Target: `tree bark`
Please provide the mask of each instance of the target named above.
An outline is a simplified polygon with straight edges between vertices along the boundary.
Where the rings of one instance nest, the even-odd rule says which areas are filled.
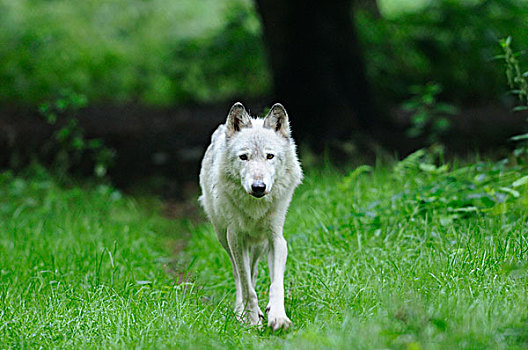
[[[256,0],[261,15],[274,81],[274,91],[276,100],[284,104],[292,120],[295,137],[302,141],[307,142],[317,151],[322,150],[325,145],[334,141],[347,139],[356,131],[371,131],[375,129],[378,122],[365,73],[365,69],[360,47],[355,32],[352,13],[352,1]]]

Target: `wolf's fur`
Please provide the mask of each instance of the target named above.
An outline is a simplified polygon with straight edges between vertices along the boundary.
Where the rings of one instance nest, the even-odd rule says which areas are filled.
[[[282,105],[276,103],[264,119],[250,117],[241,103],[236,103],[229,112],[226,123],[219,126],[212,136],[210,144],[203,159],[200,175],[200,185],[203,193],[199,199],[208,217],[214,226],[218,239],[228,254],[232,264],[236,287],[235,313],[243,320],[252,325],[260,324],[263,314],[258,305],[255,289],[258,259],[267,251],[271,283],[268,304],[266,310],[268,314],[268,325],[274,329],[287,328],[292,324],[285,312],[283,279],[287,255],[287,245],[283,235],[283,226],[287,210],[295,188],[299,185],[302,179],[302,171],[296,153],[296,146],[290,135],[290,128],[287,113]]]

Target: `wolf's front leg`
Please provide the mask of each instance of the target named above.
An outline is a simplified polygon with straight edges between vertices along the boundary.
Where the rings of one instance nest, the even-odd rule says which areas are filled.
[[[244,320],[251,325],[260,325],[263,315],[258,306],[258,302],[256,293],[252,283],[250,270],[249,251],[247,243],[243,238],[231,229],[228,229],[227,234],[227,239],[230,250],[238,277],[238,281],[242,297],[242,309],[239,304],[235,308],[235,313]]]
[[[215,225],[215,229],[218,239],[222,246],[226,251],[229,257],[233,270],[233,275],[235,282],[236,290],[235,309],[235,314],[240,315],[243,313],[244,307],[242,299],[242,294],[241,290],[240,281],[237,270],[235,261],[234,261],[232,253],[228,243],[227,236],[227,229],[218,229]]]
[[[270,242],[268,260],[271,282],[269,298],[269,302],[266,310],[268,314],[268,326],[272,328],[274,331],[281,328],[287,329],[292,324],[286,314],[284,304],[284,278],[285,266],[287,258],[287,241],[282,237],[282,232],[273,236]]]

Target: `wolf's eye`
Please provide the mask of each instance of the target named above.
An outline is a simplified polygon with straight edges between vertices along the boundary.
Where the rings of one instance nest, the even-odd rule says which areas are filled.
[[[273,159],[274,158],[274,154],[268,153],[267,155],[267,159]]]
[[[239,155],[239,158],[242,160],[248,160],[248,156],[245,154],[241,154],[243,155]]]

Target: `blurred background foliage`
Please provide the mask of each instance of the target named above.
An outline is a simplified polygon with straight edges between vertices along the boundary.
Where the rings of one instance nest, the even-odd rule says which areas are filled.
[[[408,92],[409,86],[430,81],[434,81],[447,88],[443,93],[443,97],[457,104],[479,103],[503,96],[505,81],[504,69],[494,58],[501,52],[497,44],[500,39],[510,35],[516,39],[517,48],[528,48],[528,2],[524,0],[496,0],[474,1],[440,0],[422,1],[387,0],[379,2],[386,5],[384,13],[386,18],[375,21],[366,13],[358,12],[358,29],[364,45],[369,79],[386,99],[398,99]],[[398,4],[402,7],[397,11]]]
[[[217,100],[239,93],[252,96],[268,92],[270,79],[265,64],[259,22],[251,2],[222,0],[186,1],[160,0],[96,0],[80,1],[58,0],[43,1],[21,0],[2,0],[0,4],[0,102],[32,104],[54,97],[65,88],[85,94],[91,103],[119,103],[136,102],[149,105],[163,105]]]
[[[256,97],[270,94],[272,84],[263,41],[261,25],[253,0],[90,0],[82,1],[60,0],[0,0],[0,104],[35,106],[58,95],[65,88],[85,95],[90,104],[140,103],[149,106],[163,106],[220,101],[236,97]],[[408,98],[410,86],[433,81],[444,87],[443,98],[457,105],[497,99],[504,95],[506,83],[503,66],[493,59],[501,51],[497,41],[511,34],[517,49],[528,48],[528,0],[485,0],[465,1],[443,0],[378,0],[381,17],[374,16],[367,11],[355,10],[357,28],[362,44],[369,79],[380,102],[391,104]]]

